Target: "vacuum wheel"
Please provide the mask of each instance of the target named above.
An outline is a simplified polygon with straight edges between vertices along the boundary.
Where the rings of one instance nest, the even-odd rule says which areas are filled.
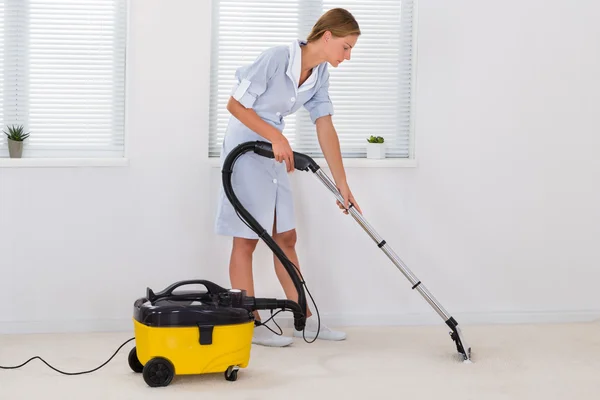
[[[146,383],[151,387],[160,387],[169,385],[174,377],[175,373],[173,364],[167,359],[160,357],[150,359],[143,368],[143,377]]]
[[[229,381],[236,381],[237,379],[237,375],[239,368],[238,366],[231,366],[225,371],[224,376],[225,374],[225,379]]]
[[[141,373],[142,372],[144,367],[139,360],[137,356],[136,347],[133,347],[130,352],[128,358],[128,362],[130,367],[133,371],[137,373]]]

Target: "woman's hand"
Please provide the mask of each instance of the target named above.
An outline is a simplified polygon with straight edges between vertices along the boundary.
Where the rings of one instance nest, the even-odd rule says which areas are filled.
[[[283,135],[272,143],[272,147],[274,155],[275,161],[280,162],[285,161],[287,168],[287,172],[289,173],[294,171],[294,158],[293,151],[286,137]]]
[[[337,200],[336,201],[338,207],[343,210],[344,214],[348,214],[348,210],[351,203],[357,210],[362,215],[362,212],[352,193],[349,188],[348,183],[344,183],[340,185],[339,184],[338,188],[344,200],[344,205]]]

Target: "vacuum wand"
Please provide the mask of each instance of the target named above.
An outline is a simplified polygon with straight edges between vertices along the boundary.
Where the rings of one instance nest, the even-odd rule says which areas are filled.
[[[410,282],[413,290],[417,290],[432,307],[445,322],[452,331],[450,335],[456,344],[457,350],[463,357],[465,362],[470,362],[471,356],[471,349],[466,343],[457,322],[443,307],[390,247],[387,243],[355,208],[351,202],[349,208],[349,213],[366,232],[377,245],[388,257]],[[316,176],[334,195],[341,204],[344,204],[344,199],[332,180],[328,177],[326,173],[319,169],[313,172]]]

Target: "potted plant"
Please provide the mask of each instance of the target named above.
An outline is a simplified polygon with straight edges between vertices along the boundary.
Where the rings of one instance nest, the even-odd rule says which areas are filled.
[[[384,138],[380,136],[375,136],[371,135],[367,140],[368,143],[367,148],[367,159],[382,159],[386,157],[386,152],[385,147]]]
[[[6,135],[8,139],[9,154],[11,158],[21,158],[23,150],[23,141],[29,137],[29,132],[25,133],[23,125],[14,125],[7,127],[8,131],[3,131]]]

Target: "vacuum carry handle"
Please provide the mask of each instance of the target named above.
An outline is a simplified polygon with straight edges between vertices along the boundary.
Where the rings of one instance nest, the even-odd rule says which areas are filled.
[[[177,288],[185,285],[198,284],[204,285],[206,287],[209,294],[215,294],[223,292],[227,292],[228,290],[210,281],[204,280],[186,280],[184,281],[176,282],[168,287],[162,291],[155,294],[150,288],[147,288],[147,298],[152,302],[160,298],[166,297],[170,297],[173,291]]]
[[[308,171],[309,169],[313,172],[317,171],[320,167],[312,158],[304,154],[296,152],[293,152],[294,160],[294,168],[303,171]],[[255,153],[268,158],[274,158],[274,154],[273,152],[271,143],[266,142],[262,141],[256,141],[254,149]]]

